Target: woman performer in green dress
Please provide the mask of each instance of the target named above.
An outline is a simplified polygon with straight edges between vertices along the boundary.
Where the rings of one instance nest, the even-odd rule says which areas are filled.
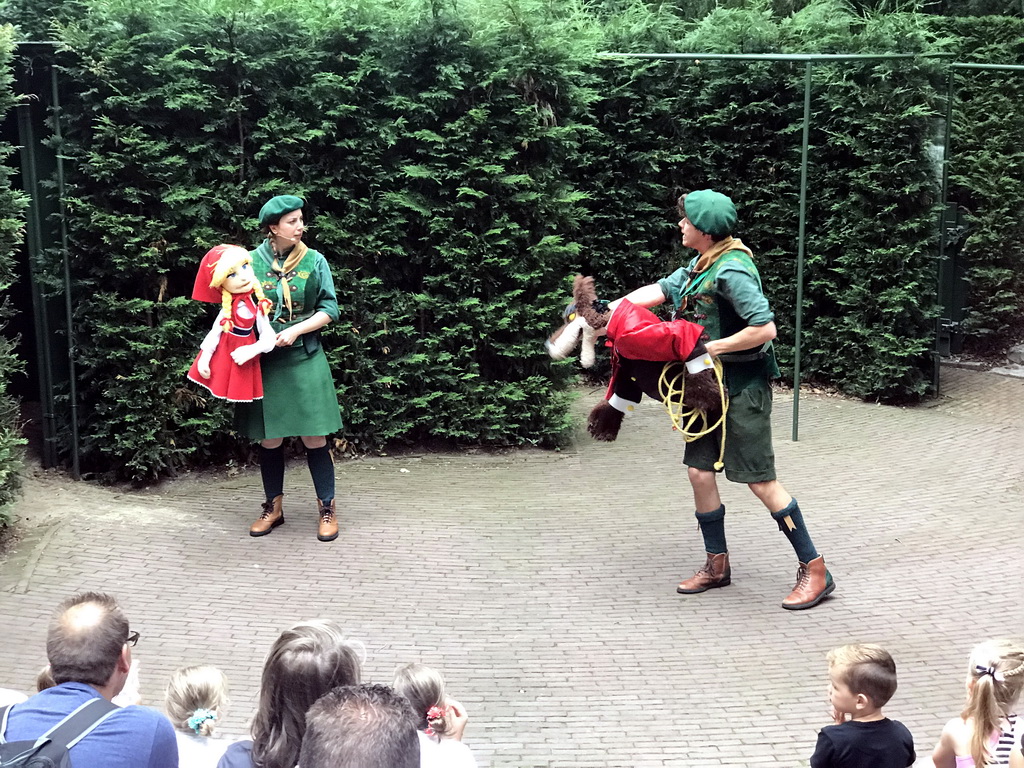
[[[259,220],[267,239],[251,253],[254,273],[261,284],[266,297],[274,303],[269,318],[278,338],[276,348],[261,357],[264,398],[236,406],[236,430],[254,440],[260,441],[260,467],[266,499],[260,515],[250,528],[250,536],[264,536],[283,523],[284,437],[300,436],[306,449],[307,461],[317,497],[320,520],[317,539],[330,542],[338,537],[335,503],[335,483],[333,463],[325,437],[343,428],[336,390],[320,340],[320,328],[340,318],[332,275],[324,256],[301,242],[304,226],[302,198],[286,194],[270,199],[260,211]]]

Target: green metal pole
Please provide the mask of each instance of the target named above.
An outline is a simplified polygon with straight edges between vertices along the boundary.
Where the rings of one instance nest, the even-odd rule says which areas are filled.
[[[28,256],[28,280],[31,292],[35,329],[43,439],[43,465],[48,468],[56,465],[57,461],[55,408],[53,386],[53,372],[49,330],[44,303],[42,284],[36,275],[43,248],[42,224],[43,218],[40,202],[40,188],[35,153],[37,147],[32,122],[31,108],[29,104],[19,104],[17,108],[19,140],[21,147],[21,170],[24,190],[29,196],[29,204],[26,213],[26,245]]]
[[[62,153],[63,147],[61,128],[61,111],[56,68],[51,61],[51,77],[53,128],[53,133],[56,140],[56,161],[58,192],[58,198],[60,209],[60,230],[65,302],[65,319],[67,327],[71,445],[72,475],[76,480],[81,480],[80,465],[79,428],[75,361],[77,353],[73,320],[72,291],[65,199],[65,178]]]
[[[664,60],[720,61],[724,60],[743,61],[813,62],[818,61],[843,62],[850,61],[869,61],[932,58],[950,58],[954,55],[950,53],[898,54],[727,54],[705,53],[655,53],[651,54],[635,53],[603,52],[596,55],[600,58],[626,58]]]
[[[1024,65],[994,64],[952,63],[951,68],[958,70],[979,70],[1002,71],[1024,71]]]
[[[945,110],[944,136],[940,195],[941,205],[939,225],[939,240],[936,296],[939,302],[952,308],[953,300],[951,288],[948,304],[942,294],[944,272],[948,269],[946,253],[948,193],[950,160],[951,154],[952,112],[954,93],[955,70],[951,67],[947,73],[947,84]],[[939,396],[941,385],[939,370],[940,337],[942,330],[942,316],[936,318],[936,328],[933,377],[935,397]],[[951,287],[955,276],[950,274],[949,283]]]
[[[796,292],[795,334],[792,433],[791,438],[794,442],[798,441],[799,423],[799,401],[801,374],[802,314],[804,273],[806,213],[809,137],[811,110],[812,61],[805,61],[804,93],[804,106],[801,157],[801,170]]]

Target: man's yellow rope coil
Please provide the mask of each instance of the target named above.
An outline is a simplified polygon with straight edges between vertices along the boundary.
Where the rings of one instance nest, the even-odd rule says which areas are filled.
[[[721,414],[717,421],[709,425],[706,412],[696,409],[684,410],[683,398],[685,390],[686,367],[677,368],[678,373],[670,377],[668,373],[669,369],[675,363],[668,363],[664,366],[658,383],[659,394],[676,430],[682,435],[685,442],[692,442],[712,432],[721,425],[721,438],[719,459],[714,466],[715,470],[723,469],[726,432],[726,415],[729,403],[729,396],[723,380],[723,365],[717,358],[713,362],[716,378],[718,382],[722,406]],[[700,427],[694,429],[699,419]]]

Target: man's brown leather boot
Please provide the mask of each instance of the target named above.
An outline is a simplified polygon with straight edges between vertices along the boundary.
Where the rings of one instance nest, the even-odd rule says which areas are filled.
[[[335,509],[335,500],[332,500],[328,505],[318,499],[320,519],[319,527],[317,536],[318,540],[326,542],[335,540],[338,536],[338,526]]]
[[[278,495],[273,500],[262,503],[262,511],[259,517],[252,525],[250,529],[250,536],[256,537],[267,535],[276,527],[284,523],[283,511],[282,509],[283,495]]]
[[[690,578],[680,583],[677,588],[677,592],[681,594],[691,594],[700,593],[713,588],[723,587],[731,583],[731,569],[729,563],[728,552],[719,554],[707,553],[707,562]]]
[[[823,556],[819,556],[807,564],[801,563],[799,565],[796,584],[792,592],[783,600],[782,607],[789,610],[798,610],[805,609],[815,606],[826,596],[835,590],[835,584],[831,575],[826,568]]]

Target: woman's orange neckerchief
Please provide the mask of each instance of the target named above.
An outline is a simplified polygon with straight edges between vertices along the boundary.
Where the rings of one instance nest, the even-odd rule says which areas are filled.
[[[288,276],[292,273],[308,252],[308,248],[302,241],[298,241],[288,254],[283,265],[280,264],[278,255],[271,245],[274,256],[271,266],[272,270],[279,275],[280,286],[283,302],[288,311],[288,320],[292,320],[292,306],[291,289],[288,282]]]
[[[753,253],[742,242],[739,238],[729,236],[715,243],[706,251],[700,256],[693,271],[695,276],[707,271],[717,260],[721,255],[728,251],[735,250],[745,251],[753,259]]]
[[[738,238],[729,236],[715,243],[699,257],[682,292],[682,299],[678,310],[684,310],[687,306],[689,294],[693,293],[696,289],[699,277],[707,272],[718,260],[722,255],[730,251],[739,250],[745,252],[753,261],[753,252]]]

